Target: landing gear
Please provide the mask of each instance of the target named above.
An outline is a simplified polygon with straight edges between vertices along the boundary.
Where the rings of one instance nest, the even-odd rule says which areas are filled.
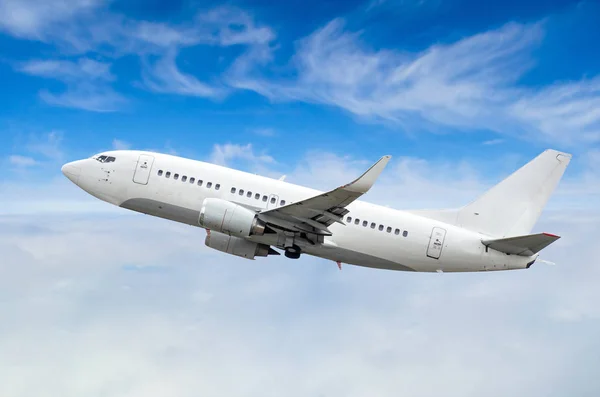
[[[300,257],[301,253],[301,249],[297,245],[293,245],[285,248],[285,256],[288,258],[293,259],[297,259]]]

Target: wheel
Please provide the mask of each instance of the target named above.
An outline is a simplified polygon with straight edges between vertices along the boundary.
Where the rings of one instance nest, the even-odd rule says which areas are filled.
[[[293,246],[285,248],[285,256],[288,258],[293,259],[297,259],[299,258],[301,254],[301,250],[297,245],[293,245]]]

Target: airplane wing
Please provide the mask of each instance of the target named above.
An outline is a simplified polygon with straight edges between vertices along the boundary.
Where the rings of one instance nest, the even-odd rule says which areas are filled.
[[[319,235],[332,235],[327,227],[336,222],[344,225],[343,216],[349,212],[345,207],[369,190],[387,164],[391,156],[385,155],[358,178],[352,182],[325,193],[307,199],[274,209],[266,210],[259,213],[259,217],[265,221],[287,230],[312,233]]]

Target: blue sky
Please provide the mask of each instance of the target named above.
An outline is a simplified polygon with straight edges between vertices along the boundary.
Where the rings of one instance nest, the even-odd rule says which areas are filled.
[[[197,395],[442,396],[597,396],[600,319],[600,265],[595,248],[600,211],[600,3],[593,1],[474,1],[416,0],[240,2],[63,0],[51,3],[39,0],[0,0],[0,162],[3,166],[0,187],[0,395],[23,397],[48,393],[64,396],[193,396]],[[283,257],[251,262],[227,256],[204,247],[204,231],[114,208],[87,195],[61,176],[62,163],[113,148],[152,149],[223,164],[325,190],[352,179],[385,153],[394,158],[365,200],[400,208],[459,207],[548,147],[574,153],[573,161],[535,230],[557,233],[563,238],[543,252],[556,266],[537,265],[527,271],[452,276],[396,273],[346,266],[340,273],[335,264],[312,257],[291,263]]]

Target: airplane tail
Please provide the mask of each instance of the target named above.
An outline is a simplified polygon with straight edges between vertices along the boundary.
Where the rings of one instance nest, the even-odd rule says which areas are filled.
[[[451,211],[446,210],[438,211],[413,211],[417,213],[435,219],[454,224],[461,227],[495,237],[510,237],[528,235],[532,230],[548,200],[562,177],[571,159],[571,155],[554,150],[548,149],[512,174],[471,203],[457,210]]]

